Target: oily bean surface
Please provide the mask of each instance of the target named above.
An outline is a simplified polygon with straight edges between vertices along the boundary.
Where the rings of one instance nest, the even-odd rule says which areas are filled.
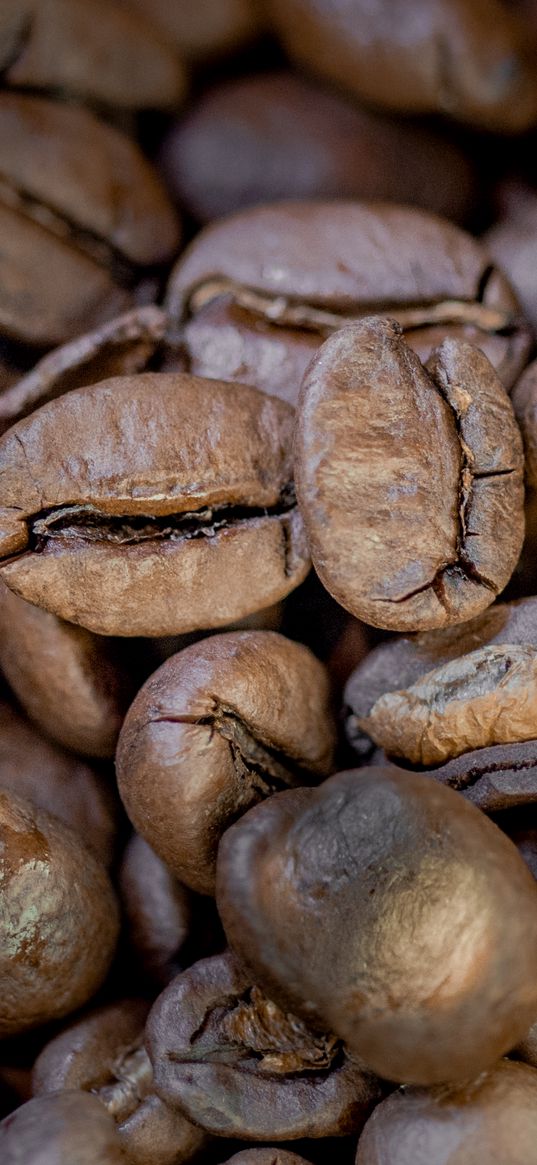
[[[224,834],[218,857],[217,901],[230,946],[250,969],[250,973],[276,1001],[312,1022],[323,1023],[345,1040],[350,1052],[380,1076],[401,1082],[426,1084],[470,1078],[491,1066],[529,1026],[537,1006],[534,969],[537,946],[537,885],[511,841],[487,818],[456,793],[425,776],[388,768],[371,768],[337,774],[315,790],[303,789],[279,794],[251,810]]]

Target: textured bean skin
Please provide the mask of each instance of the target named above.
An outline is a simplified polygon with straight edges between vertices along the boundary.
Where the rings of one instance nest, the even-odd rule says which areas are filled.
[[[243,631],[214,636],[192,645],[168,660],[144,685],[129,711],[121,734],[116,760],[119,790],[129,817],[140,832],[182,882],[203,894],[214,893],[217,845],[226,827],[255,803],[279,789],[305,783],[315,783],[331,772],[335,734],[329,703],[329,686],[324,668],[306,648],[272,632]]]
[[[392,321],[370,318],[341,331],[328,339],[306,374],[302,387],[296,439],[296,483],[314,564],[324,585],[352,614],[375,626],[402,631],[426,630],[466,621],[486,608],[509,580],[521,552],[524,530],[522,445],[510,402],[484,354],[461,341],[445,340],[424,367],[404,341],[399,326]]]
[[[225,624],[270,604],[288,593],[306,576],[309,564],[302,523],[293,494],[291,443],[293,409],[244,385],[240,387],[181,375],[148,373],[98,383],[50,402],[0,437],[0,575],[10,588],[25,599],[100,634],[162,636]],[[247,564],[255,560],[257,569],[253,586]]]

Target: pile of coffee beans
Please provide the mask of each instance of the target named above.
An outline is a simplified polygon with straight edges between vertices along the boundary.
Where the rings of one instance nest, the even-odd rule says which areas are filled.
[[[3,0],[0,4],[0,1165],[318,1165],[366,1165],[537,1165],[537,166],[537,0]]]

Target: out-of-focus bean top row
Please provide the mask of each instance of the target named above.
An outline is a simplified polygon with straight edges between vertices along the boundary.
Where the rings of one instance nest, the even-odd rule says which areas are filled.
[[[46,352],[128,309],[160,299],[172,261],[200,225],[255,204],[286,198],[387,200],[426,208],[486,236],[487,248],[511,279],[530,323],[537,322],[537,294],[532,286],[537,252],[537,177],[534,163],[537,128],[537,0],[282,0],[30,0],[0,0],[0,389],[7,389]]]

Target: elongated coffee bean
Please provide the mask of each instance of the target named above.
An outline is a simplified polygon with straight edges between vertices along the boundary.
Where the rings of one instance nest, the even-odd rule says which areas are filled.
[[[14,426],[0,441],[0,577],[22,598],[103,635],[162,636],[225,624],[279,600],[304,579],[309,564],[301,517],[297,509],[292,480],[291,438],[294,414],[291,407],[252,388],[172,374],[144,374],[105,381],[54,400]]]
[[[401,329],[394,321],[370,318],[332,335],[310,366],[303,383],[297,438],[296,483],[314,564],[325,587],[352,614],[375,626],[397,630],[431,629],[466,621],[490,605],[509,580],[521,550],[524,530],[522,446],[512,407],[490,363],[482,352],[461,341],[445,340],[424,367],[402,338]]]

